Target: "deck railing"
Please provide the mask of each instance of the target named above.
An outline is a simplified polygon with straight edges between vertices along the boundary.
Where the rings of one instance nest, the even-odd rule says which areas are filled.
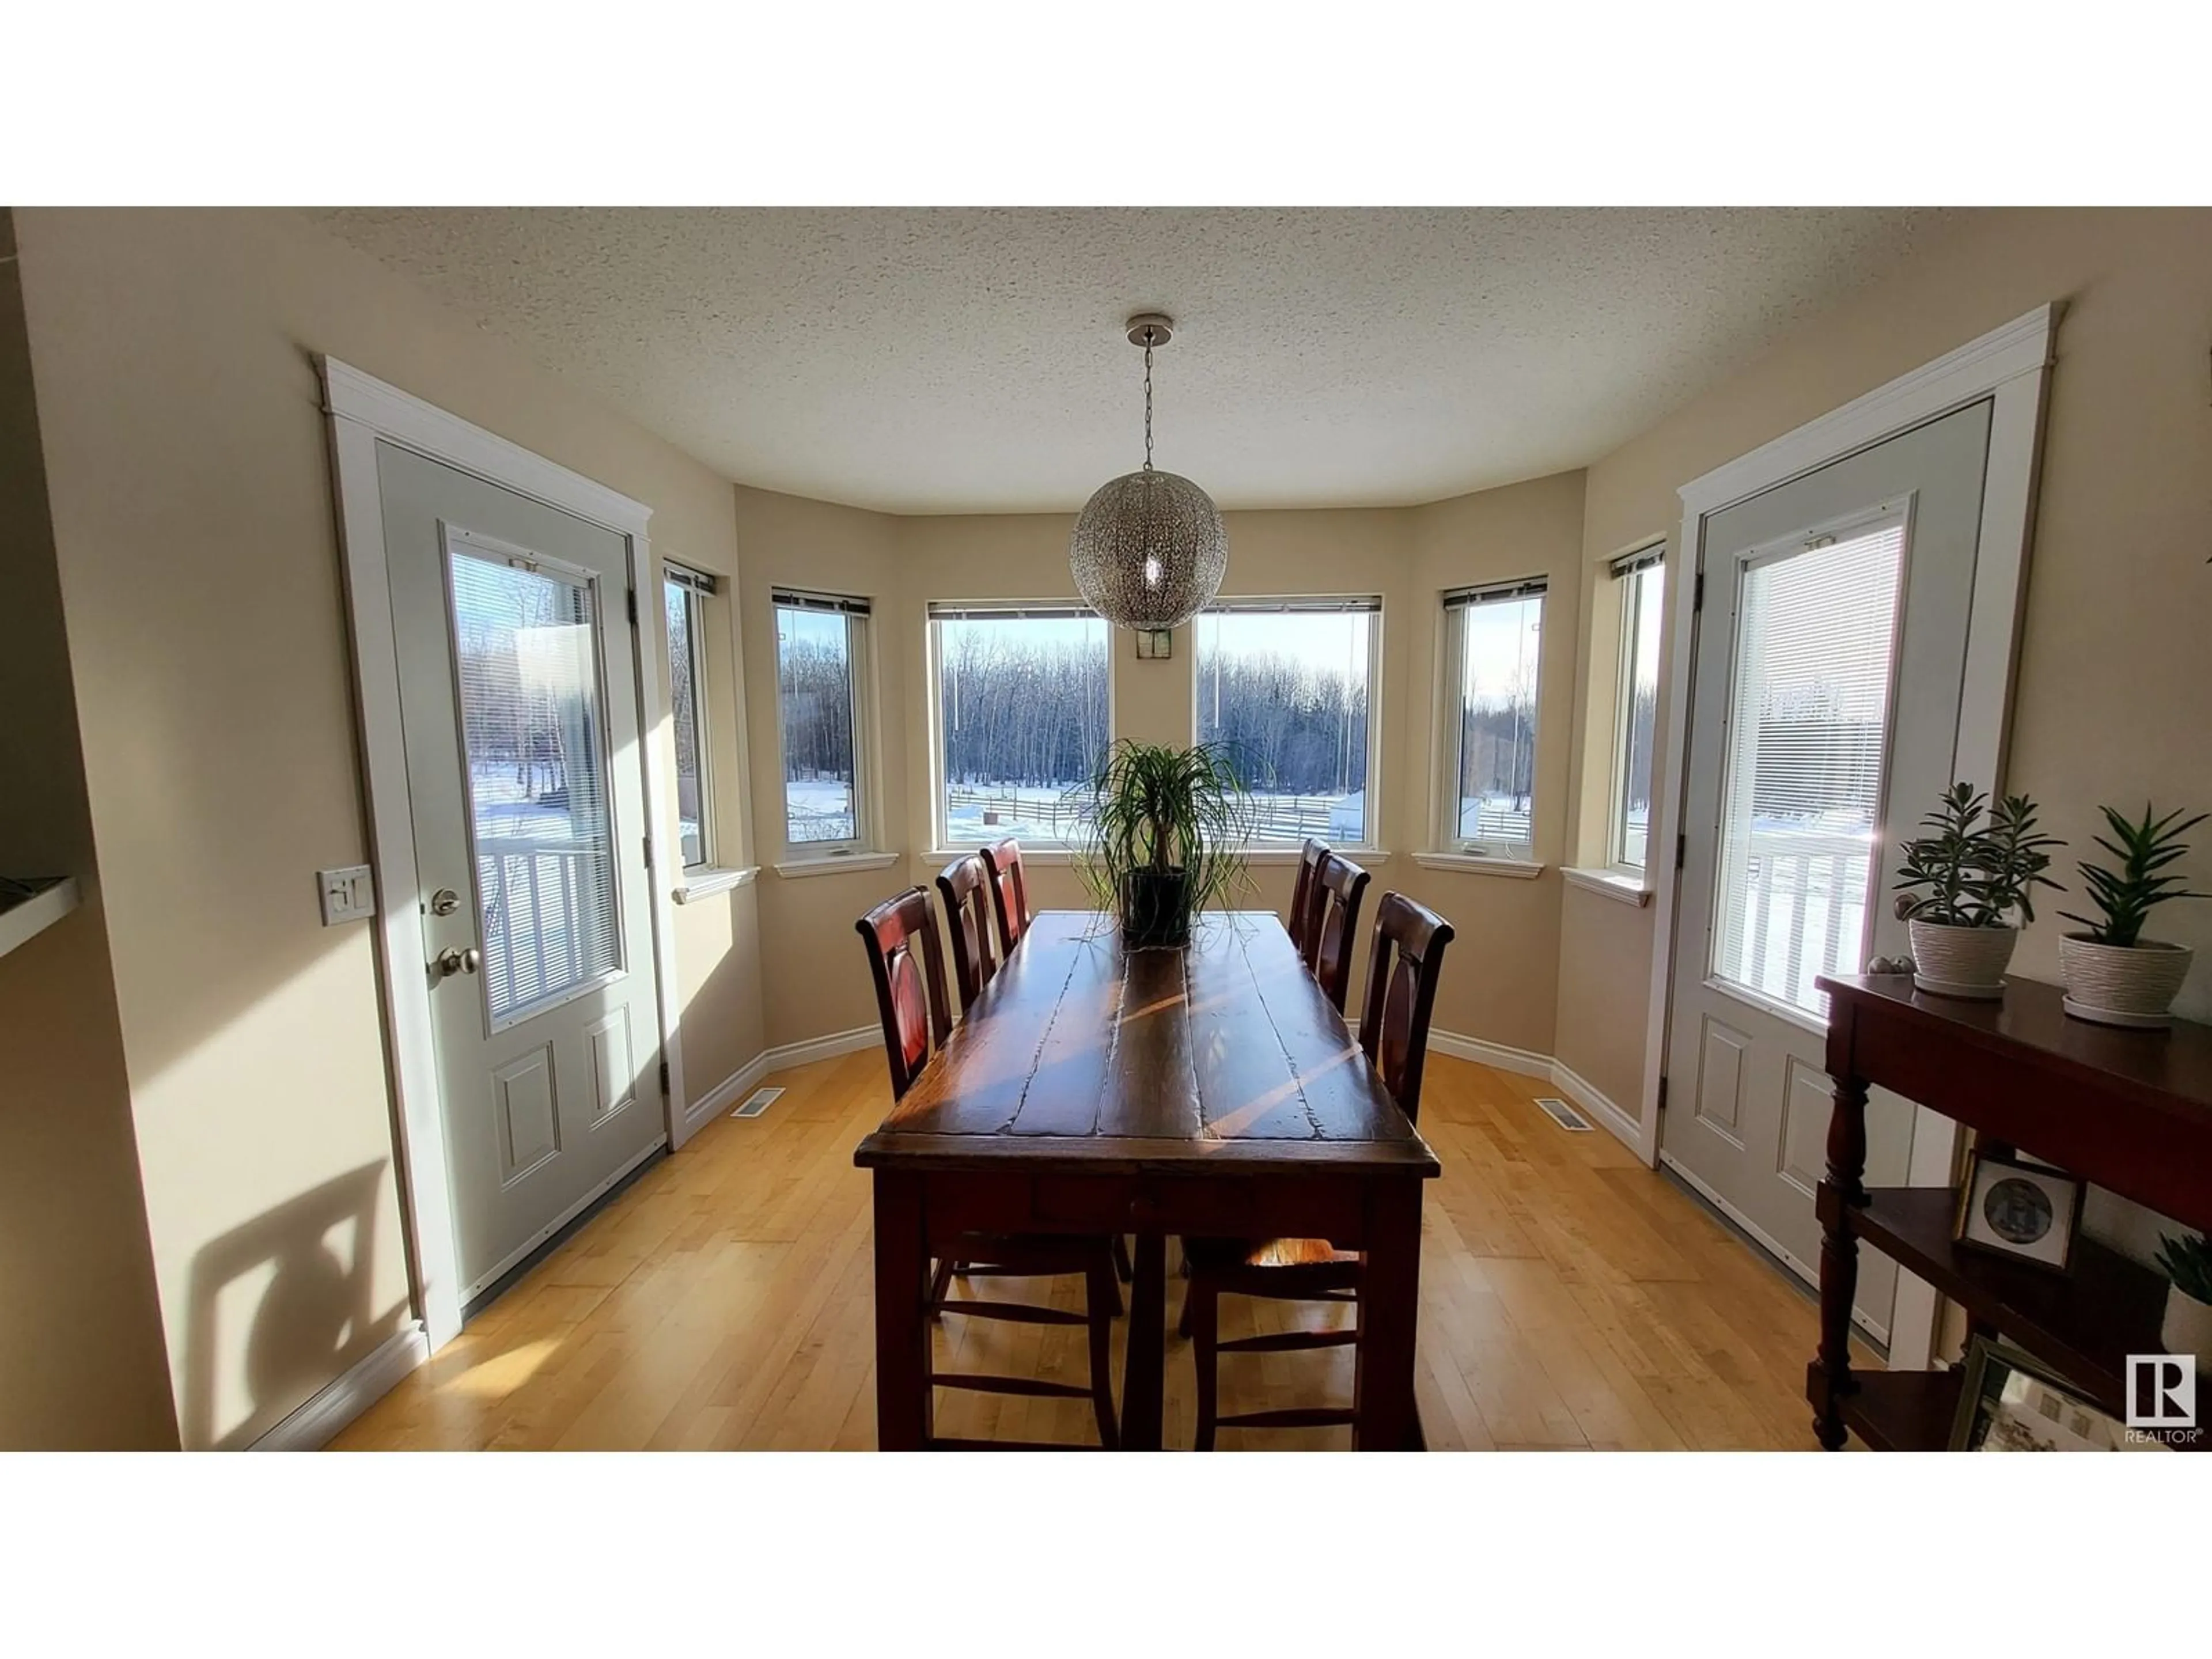
[[[483,907],[483,961],[494,1018],[557,994],[609,969],[620,959],[613,940],[614,887],[611,855],[604,847],[586,842],[485,837],[478,842],[479,889]]]

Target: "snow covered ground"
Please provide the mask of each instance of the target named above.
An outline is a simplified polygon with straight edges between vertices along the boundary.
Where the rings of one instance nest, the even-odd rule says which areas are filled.
[[[840,779],[789,781],[785,785],[788,839],[794,843],[850,841],[854,836],[854,796],[850,784]]]
[[[1067,786],[955,786],[949,794],[945,831],[949,846],[961,847],[1008,835],[1035,841],[1078,842],[1083,836],[1079,803],[1066,799]],[[1356,793],[1350,796],[1255,793],[1250,800],[1260,842],[1294,844],[1309,835],[1348,842],[1358,841],[1364,820],[1363,796]]]

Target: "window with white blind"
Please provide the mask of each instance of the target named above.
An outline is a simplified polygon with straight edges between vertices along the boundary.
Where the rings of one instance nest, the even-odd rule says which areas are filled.
[[[1091,778],[1110,738],[1110,629],[1105,621],[1079,604],[933,603],[928,609],[932,658],[936,677],[937,769],[936,833],[942,848],[970,848],[1009,834],[1032,844],[1067,845],[1081,841],[1085,818],[1079,787]]]
[[[713,862],[711,781],[708,772],[704,639],[707,602],[718,591],[714,576],[664,562],[664,591],[682,862],[686,870],[703,869]]]
[[[793,852],[802,855],[857,850],[866,845],[868,817],[865,796],[866,632],[870,611],[866,599],[779,588],[772,594],[777,643],[779,718],[786,813],[786,842]]]
[[[1663,544],[1615,560],[1609,568],[1608,577],[1620,585],[1619,659],[1614,724],[1613,783],[1607,861],[1617,872],[1641,876],[1647,865],[1665,572]]]
[[[1225,599],[1195,617],[1195,730],[1198,741],[1218,746],[1251,797],[1254,842],[1296,846],[1310,836],[1352,848],[1373,845],[1376,750],[1370,721],[1379,664],[1376,645],[1382,601],[1370,596]]]
[[[1818,1015],[1826,1012],[1814,975],[1855,969],[1865,950],[1886,749],[1904,536],[1902,514],[1893,514],[1747,560],[1741,570],[1723,787],[1712,972],[1741,988]]]
[[[1533,855],[1533,811],[1546,579],[1531,578],[1446,592],[1442,715],[1447,737],[1439,841],[1448,848],[1488,856],[1527,859]]]

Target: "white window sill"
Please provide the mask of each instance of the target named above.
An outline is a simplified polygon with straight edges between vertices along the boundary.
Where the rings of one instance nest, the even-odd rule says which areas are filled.
[[[1640,877],[1607,869],[1566,867],[1562,870],[1563,878],[1569,884],[1587,890],[1614,900],[1640,908],[1649,903],[1652,895]]]
[[[739,868],[704,867],[686,871],[672,893],[673,902],[681,904],[692,902],[753,883],[758,873],[758,866]]]
[[[1534,879],[1547,869],[1545,863],[1499,856],[1489,856],[1455,853],[1430,852],[1413,854],[1415,863],[1422,868],[1517,879]]]
[[[892,853],[866,853],[795,859],[776,863],[774,867],[780,878],[791,879],[887,869],[902,861],[904,855]]]
[[[1063,847],[1038,846],[1024,840],[1021,843],[1021,855],[1024,864],[1047,867],[1072,866],[1076,856],[1073,849]],[[927,860],[939,864],[946,863],[979,850],[976,847],[957,848],[935,848],[923,855]]]
[[[1302,848],[1271,846],[1245,849],[1240,855],[1246,865],[1256,867],[1285,867],[1296,866],[1302,856]],[[1390,854],[1387,850],[1367,847],[1331,845],[1330,851],[1363,866],[1379,866],[1388,861]]]
[[[19,882],[21,896],[11,899],[0,895],[0,956],[8,953],[76,908],[81,902],[79,884],[75,878]]]

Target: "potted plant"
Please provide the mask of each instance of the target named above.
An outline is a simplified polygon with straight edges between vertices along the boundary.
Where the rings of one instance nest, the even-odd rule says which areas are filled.
[[[1180,946],[1188,942],[1191,915],[1224,896],[1243,877],[1242,848],[1249,834],[1249,798],[1224,755],[1211,744],[1180,749],[1122,739],[1104,751],[1091,780],[1077,788],[1087,833],[1078,866],[1099,908],[1118,915],[1127,946]]]
[[[2169,1291],[2160,1337],[2167,1352],[2195,1355],[2199,1370],[2212,1370],[2212,1242],[2203,1236],[2165,1236],[2156,1261],[2170,1279]]]
[[[2181,836],[2204,819],[2203,813],[2183,821],[2180,811],[2157,818],[2148,802],[2142,820],[2135,823],[2109,806],[2100,807],[2113,837],[2095,836],[2096,843],[2121,862],[2118,870],[2083,862],[2080,872],[2099,916],[2061,913],[2089,930],[2061,938],[2060,963],[2066,1012],[2087,1021],[2156,1029],[2171,1024],[2171,1004],[2189,971],[2193,954],[2187,947],[2140,938],[2150,909],[2172,900],[2212,896],[2184,890],[2183,878],[2168,870],[2190,850]]]
[[[1955,784],[1921,823],[1929,833],[1907,842],[1899,872],[1897,914],[1909,922],[1916,988],[1941,994],[1990,1000],[1998,998],[2019,932],[2012,919],[2033,922],[2032,890],[2060,885],[2044,874],[2050,863],[2049,849],[2064,843],[2037,832],[2034,802],[2023,796],[2008,796],[1993,807],[1972,784]]]

